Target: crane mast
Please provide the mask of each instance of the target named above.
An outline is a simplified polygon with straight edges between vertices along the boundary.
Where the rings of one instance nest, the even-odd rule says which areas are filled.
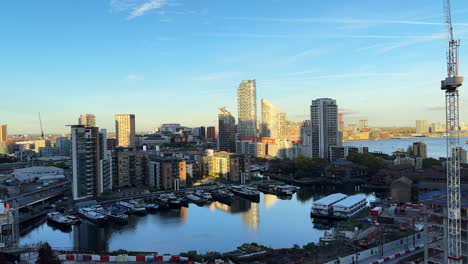
[[[446,31],[446,36],[448,40],[447,61],[447,77],[441,81],[441,89],[445,91],[446,109],[446,144],[447,158],[446,162],[447,184],[447,251],[448,263],[462,263],[461,246],[461,201],[460,178],[460,160],[459,133],[460,129],[459,122],[459,99],[458,88],[463,84],[463,77],[458,76],[458,60],[460,41],[454,40],[451,16],[450,0],[443,0]]]
[[[41,139],[44,139],[44,135],[42,123],[42,120],[40,112],[39,113],[39,118],[41,133]]]

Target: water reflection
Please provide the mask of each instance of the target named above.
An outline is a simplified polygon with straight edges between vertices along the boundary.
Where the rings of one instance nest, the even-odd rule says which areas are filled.
[[[274,206],[278,200],[278,197],[275,195],[270,194],[266,194],[262,197],[264,197],[264,204],[265,208],[270,208]]]
[[[257,230],[258,226],[260,222],[260,216],[259,207],[257,203],[251,203],[251,208],[247,212],[241,213],[241,218],[243,222],[246,226],[247,227],[252,230]]]
[[[111,230],[107,227],[100,227],[85,221],[81,224],[73,227],[73,248],[77,249],[86,250],[95,250],[104,251],[108,250],[107,236]]]
[[[101,251],[122,249],[176,254],[184,251],[195,250],[202,252],[209,250],[225,252],[233,250],[238,246],[247,242],[254,242],[278,248],[285,247],[290,247],[294,244],[303,245],[310,242],[317,242],[324,231],[329,229],[335,224],[326,219],[310,219],[310,209],[312,201],[334,192],[340,192],[352,194],[354,187],[343,186],[339,188],[323,185],[307,188],[303,188],[289,200],[280,199],[274,195],[261,195],[260,203],[256,203],[243,199],[233,200],[231,206],[216,202],[204,207],[192,205],[188,208],[166,210],[144,216],[130,216],[128,225],[112,226],[114,225],[97,226],[86,221],[70,230],[61,230],[45,223],[35,228],[27,234],[21,237],[21,244],[29,244],[42,241],[47,241],[54,247]],[[286,225],[282,224],[283,219],[292,224]]]

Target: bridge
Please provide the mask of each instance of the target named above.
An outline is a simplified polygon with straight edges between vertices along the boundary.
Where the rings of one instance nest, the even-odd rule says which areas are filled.
[[[48,210],[44,209],[49,205],[48,201],[51,199],[62,196],[70,189],[70,181],[66,181],[64,182],[42,188],[34,191],[21,194],[7,198],[6,201],[11,204],[13,208],[17,209],[18,213],[19,221],[21,223],[28,221],[48,213]]]

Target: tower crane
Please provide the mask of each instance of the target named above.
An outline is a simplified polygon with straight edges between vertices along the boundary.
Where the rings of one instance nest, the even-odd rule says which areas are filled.
[[[41,133],[41,139],[44,139],[44,135],[42,123],[42,120],[40,112],[39,113],[39,118]]]
[[[447,251],[448,263],[462,263],[461,246],[461,201],[460,178],[460,162],[459,133],[460,129],[459,124],[459,99],[458,88],[463,84],[463,77],[458,75],[458,65],[460,40],[454,40],[451,16],[450,0],[443,0],[445,24],[446,28],[446,36],[448,40],[447,59],[447,77],[441,81],[441,89],[445,91],[446,109],[446,144],[447,158],[446,162],[447,184],[447,225],[448,230],[447,235]]]

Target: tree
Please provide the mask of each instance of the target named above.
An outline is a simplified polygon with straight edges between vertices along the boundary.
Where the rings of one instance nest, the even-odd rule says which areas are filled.
[[[369,169],[370,170],[375,172],[382,168],[387,167],[383,158],[377,157],[369,153],[352,153],[348,156],[347,160],[360,165],[362,165],[368,167]]]
[[[431,168],[431,167],[436,165],[437,166],[441,166],[442,164],[443,163],[439,160],[432,158],[427,158],[422,161],[422,167],[425,168]]]
[[[36,264],[61,264],[61,262],[55,254],[50,245],[46,242],[42,244],[38,252],[38,259],[36,260]]]

